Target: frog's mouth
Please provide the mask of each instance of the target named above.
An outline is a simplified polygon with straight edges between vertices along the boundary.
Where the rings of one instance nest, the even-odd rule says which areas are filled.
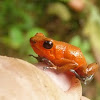
[[[36,45],[36,41],[32,38],[34,37],[30,38],[30,42],[31,46],[35,52],[39,51],[39,50]]]
[[[31,46],[35,53],[41,57],[44,57],[45,54],[42,52],[42,50],[37,47],[36,42],[36,41],[30,39],[30,42]]]

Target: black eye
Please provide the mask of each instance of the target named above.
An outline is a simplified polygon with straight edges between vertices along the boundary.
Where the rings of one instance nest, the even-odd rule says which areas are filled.
[[[53,45],[52,41],[46,41],[43,43],[43,47],[47,49],[51,49]]]

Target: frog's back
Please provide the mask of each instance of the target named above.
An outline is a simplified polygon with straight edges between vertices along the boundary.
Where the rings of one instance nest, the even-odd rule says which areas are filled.
[[[86,66],[87,65],[86,60],[81,50],[79,50],[81,49],[77,47],[67,43],[66,46],[65,54],[64,57],[68,59],[73,60],[77,63],[78,63],[79,67],[82,66]]]

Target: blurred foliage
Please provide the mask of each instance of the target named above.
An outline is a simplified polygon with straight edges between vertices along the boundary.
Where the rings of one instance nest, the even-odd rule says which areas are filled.
[[[61,20],[65,21],[69,21],[71,19],[71,15],[69,9],[65,6],[67,5],[63,5],[62,3],[54,3],[50,4],[50,5],[47,10],[48,12],[48,14],[53,15],[54,15],[58,16]],[[59,12],[59,13],[58,14],[58,12]],[[62,15],[63,15],[63,16],[62,17]]]
[[[5,55],[20,58],[28,61],[32,63],[36,63],[36,59],[33,58],[28,56],[30,54],[36,55],[30,46],[29,39],[33,36],[38,32],[41,32],[45,34],[45,35],[54,39],[63,41],[68,42],[80,48],[84,54],[88,63],[90,63],[95,61],[94,56],[99,63],[100,65],[100,61],[98,60],[100,53],[100,5],[100,1],[98,0],[72,0],[70,3],[70,0],[0,0],[0,55]],[[99,100],[100,98],[99,93],[100,95],[100,90],[99,92],[100,87],[96,81],[96,78],[91,85],[86,87],[87,88],[83,88],[83,94],[95,100]],[[93,88],[93,86],[97,87],[98,88]]]
[[[100,16],[99,9],[96,9],[98,8],[92,5],[93,4],[88,4],[89,6],[89,12],[90,12],[86,23],[85,24],[84,28],[83,29],[84,36],[88,37],[92,46],[95,53],[97,52],[98,53],[97,56],[100,55],[100,43],[99,45],[100,41]],[[98,61],[99,63],[100,65],[100,61]]]

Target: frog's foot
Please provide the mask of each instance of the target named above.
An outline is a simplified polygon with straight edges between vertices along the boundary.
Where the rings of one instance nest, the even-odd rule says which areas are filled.
[[[49,66],[51,66],[48,68],[53,68],[54,66],[54,70],[56,66],[49,60],[46,58],[42,58],[42,60],[41,58],[42,62],[44,62]],[[46,69],[48,69],[47,67]]]
[[[76,77],[80,80],[81,80],[81,82],[85,84],[85,85],[90,82],[93,78],[94,74],[89,76],[83,77],[80,76],[75,70],[71,69],[70,68],[70,72],[74,73]]]
[[[38,56],[39,57],[37,57],[33,55],[28,55],[34,57],[35,58],[40,62],[44,62],[45,63],[49,66],[51,67],[43,67],[43,70],[50,69],[55,69],[56,71],[57,68],[51,61],[46,58]]]
[[[57,70],[57,66],[56,66],[49,60],[45,58],[42,58],[42,62],[44,62],[50,67],[43,67],[43,70],[50,69]]]
[[[56,70],[57,69],[56,65],[55,67],[43,67],[43,70],[49,69],[53,69]]]
[[[42,62],[42,57],[39,56],[37,57],[31,54],[28,56],[35,57],[33,58],[37,59],[38,62]]]
[[[90,83],[94,76],[94,74],[89,76],[83,77],[81,77],[82,81],[85,85],[89,83],[89,81]]]

